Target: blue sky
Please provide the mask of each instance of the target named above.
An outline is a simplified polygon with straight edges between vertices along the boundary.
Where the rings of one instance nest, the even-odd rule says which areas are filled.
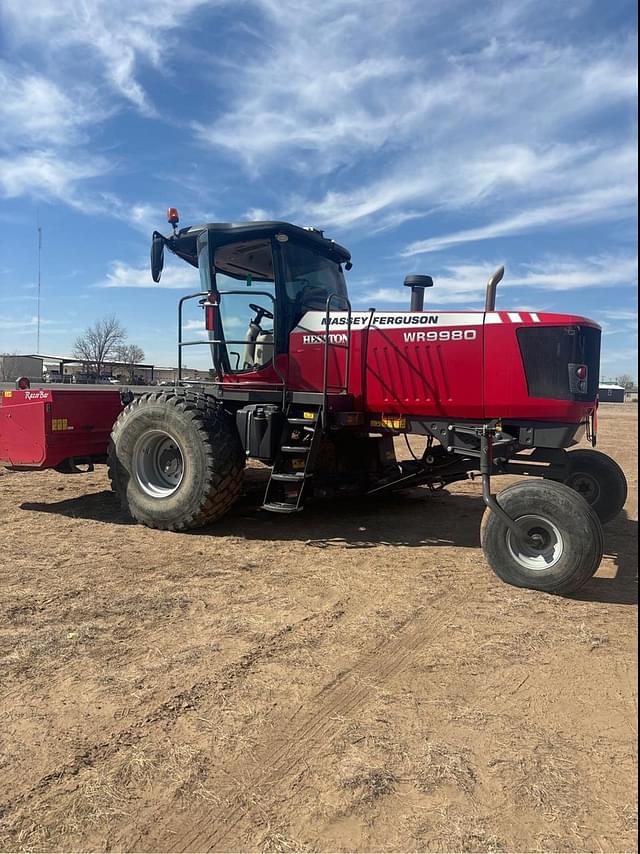
[[[502,262],[508,270],[497,300],[500,308],[577,312],[594,318],[604,326],[602,375],[637,374],[636,114],[636,6],[628,0],[553,2],[525,0],[480,3],[435,0],[183,0],[166,4],[144,0],[1,0],[0,15],[0,351],[35,351],[37,220],[43,228],[41,353],[65,354],[82,328],[106,313],[115,312],[151,362],[175,363],[175,306],[181,292],[198,288],[196,271],[171,257],[159,288],[147,272],[151,230],[166,230],[165,207],[178,206],[183,224],[273,218],[318,226],[351,250],[355,266],[347,279],[355,307],[407,307],[408,294],[401,284],[407,272],[431,273],[437,283],[427,300],[436,307],[478,308],[488,274]]]

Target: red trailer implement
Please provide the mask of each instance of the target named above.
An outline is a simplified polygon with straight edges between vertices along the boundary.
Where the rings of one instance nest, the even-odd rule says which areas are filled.
[[[144,394],[122,403],[118,392],[31,390],[6,392],[0,407],[0,461],[14,468],[56,468],[69,471],[107,459],[112,486],[131,517],[149,526],[181,532],[222,518],[240,492],[246,458],[259,460],[272,468],[262,507],[280,514],[299,512],[307,501],[327,496],[376,495],[420,484],[434,490],[478,474],[486,507],[482,530],[483,553],[496,573],[508,583],[556,592],[575,590],[595,573],[603,554],[602,524],[617,515],[627,497],[625,477],[613,460],[591,449],[570,450],[585,431],[595,445],[601,328],[582,316],[496,310],[496,289],[505,271],[501,268],[488,282],[484,311],[436,311],[424,308],[424,290],[434,284],[429,276],[409,275],[410,311],[352,311],[343,271],[351,268],[350,252],[318,231],[281,222],[216,223],[178,230],[178,211],[170,209],[171,236],[153,232],[151,255],[153,280],[160,281],[165,247],[199,270],[201,289],[179,300],[178,376],[185,348],[204,344],[211,353],[211,382]],[[183,312],[192,300],[201,306],[206,339],[183,340]],[[423,452],[406,461],[396,459],[394,437],[423,437]],[[491,478],[505,473],[529,476],[494,496]],[[245,299],[246,333],[238,334],[238,300]]]
[[[77,465],[105,462],[110,435],[114,422],[123,408],[119,391],[66,390],[33,388],[24,390],[6,390],[0,393],[0,465],[15,469],[31,469],[62,468],[68,470]]]

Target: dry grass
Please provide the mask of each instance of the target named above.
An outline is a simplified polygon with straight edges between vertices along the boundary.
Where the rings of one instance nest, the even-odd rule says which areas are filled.
[[[44,851],[51,847],[48,843],[47,834],[41,822],[19,816],[14,816],[9,820],[0,819],[0,850],[4,851],[27,852]]]
[[[622,823],[624,830],[634,834],[637,836],[638,832],[638,807],[637,803],[633,804],[629,803],[622,808],[621,815]]]
[[[513,799],[524,807],[542,815],[546,821],[554,822],[560,819],[567,821],[573,819],[576,809],[576,790],[579,778],[574,761],[561,755],[561,751],[557,745],[548,742],[538,751],[529,752],[527,756],[493,760],[489,764],[489,768],[498,772],[504,780],[504,791]]]
[[[576,627],[575,638],[579,643],[585,644],[589,647],[591,651],[606,645],[610,642],[608,634],[595,632],[592,626],[589,626],[583,622]]]
[[[420,850],[451,852],[500,852],[508,850],[508,846],[490,830],[487,820],[470,815],[462,815],[450,806],[444,806],[429,813],[427,820],[422,819],[415,824],[410,832]]]
[[[433,791],[441,785],[450,785],[467,793],[473,790],[476,778],[475,772],[470,762],[470,751],[457,747],[441,743],[428,742],[421,757],[414,767],[414,782],[417,789],[422,792],[428,793]]]
[[[284,831],[275,828],[269,827],[262,838],[258,841],[257,849],[264,854],[270,854],[273,852],[304,852],[309,849],[298,840],[293,838]]]
[[[477,484],[456,483],[446,495],[389,497],[383,501],[316,504],[295,518],[272,517],[243,503],[221,523],[197,534],[180,535],[123,524],[102,469],[79,479],[52,472],[0,475],[0,525],[3,535],[0,637],[4,742],[0,750],[0,851],[204,850],[275,851],[327,850],[380,851],[630,851],[636,848],[635,770],[638,708],[633,681],[636,624],[632,588],[635,571],[636,482],[632,479],[627,514],[606,527],[605,573],[576,597],[547,596],[506,586],[495,578],[483,561],[477,534],[483,507]],[[635,470],[636,416],[603,418],[604,445],[630,473]]]
[[[366,803],[370,803],[384,796],[392,794],[395,790],[397,778],[391,771],[383,768],[362,767],[353,770],[341,778],[339,782],[340,788],[350,790],[356,793],[358,801]]]

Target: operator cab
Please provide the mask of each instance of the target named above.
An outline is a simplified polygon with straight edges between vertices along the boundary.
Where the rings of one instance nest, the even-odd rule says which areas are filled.
[[[154,281],[159,281],[162,269],[164,247],[199,269],[201,290],[210,296],[202,302],[210,311],[207,325],[215,371],[218,376],[233,374],[252,374],[263,370],[277,361],[278,354],[288,354],[290,333],[307,311],[325,310],[330,296],[334,294],[338,306],[347,299],[347,291],[343,270],[351,267],[349,252],[316,229],[303,228],[284,222],[214,223],[177,230],[177,211],[175,217],[169,218],[175,233],[168,238],[154,231],[152,246],[152,273]]]

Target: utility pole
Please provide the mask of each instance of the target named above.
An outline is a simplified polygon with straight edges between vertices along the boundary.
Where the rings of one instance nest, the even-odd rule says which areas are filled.
[[[40,354],[40,324],[41,302],[41,259],[42,237],[42,229],[39,223],[39,216],[38,219],[37,231],[38,235],[38,245],[37,268],[37,340],[36,353]]]

